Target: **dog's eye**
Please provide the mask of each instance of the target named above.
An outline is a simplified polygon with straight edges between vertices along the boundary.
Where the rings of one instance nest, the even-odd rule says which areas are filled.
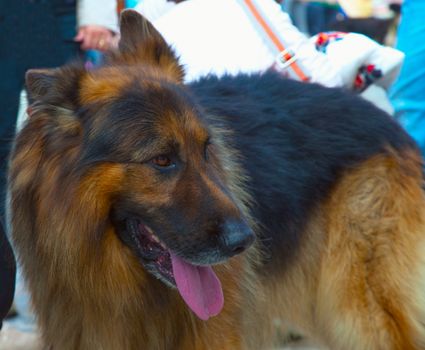
[[[152,159],[151,161],[153,165],[159,168],[170,168],[175,166],[175,165],[169,157],[164,155],[160,155]]]

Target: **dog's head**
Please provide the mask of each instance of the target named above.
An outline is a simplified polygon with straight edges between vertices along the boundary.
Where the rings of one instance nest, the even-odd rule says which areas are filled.
[[[121,40],[117,52],[112,53],[103,67],[90,71],[78,66],[70,66],[51,71],[37,70],[27,72],[27,85],[35,117],[38,111],[53,108],[73,120],[73,131],[64,136],[62,142],[79,142],[72,153],[76,161],[69,163],[70,171],[79,174],[88,191],[108,181],[117,183],[110,190],[102,190],[103,199],[108,191],[107,218],[119,238],[137,256],[143,268],[170,286],[176,286],[190,307],[202,318],[218,313],[223,303],[219,282],[210,265],[222,262],[248,248],[254,240],[254,235],[244,215],[241,203],[229,176],[229,154],[214,128],[208,123],[203,111],[183,84],[183,70],[172,50],[151,24],[134,11],[125,11],[121,18]],[[99,171],[93,177],[93,170],[103,164],[112,164],[120,169],[119,175],[105,180]],[[92,195],[94,201],[101,200]],[[87,176],[91,180],[88,187]]]

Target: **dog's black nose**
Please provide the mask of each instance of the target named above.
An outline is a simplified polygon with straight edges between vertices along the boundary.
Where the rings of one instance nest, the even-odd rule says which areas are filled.
[[[222,228],[220,236],[220,243],[222,248],[229,257],[240,253],[247,249],[253,243],[255,239],[255,235],[253,231],[244,221],[236,220],[227,220],[222,224]]]

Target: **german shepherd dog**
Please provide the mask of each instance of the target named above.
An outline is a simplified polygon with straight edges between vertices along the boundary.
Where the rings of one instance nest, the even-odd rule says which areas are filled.
[[[423,188],[422,160],[415,144],[392,119],[369,103],[345,91],[287,80],[271,71],[260,74],[204,78],[192,84],[183,84],[183,70],[172,50],[152,25],[135,11],[122,14],[120,48],[111,54],[103,67],[89,71],[77,63],[54,70],[32,70],[26,74],[32,114],[16,138],[9,171],[10,223],[15,245],[26,276],[45,347],[53,350],[181,349],[186,350],[269,349],[273,344],[277,319],[332,349],[425,349],[425,198]]]

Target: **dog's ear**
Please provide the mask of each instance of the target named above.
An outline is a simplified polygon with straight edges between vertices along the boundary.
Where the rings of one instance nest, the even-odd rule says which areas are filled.
[[[114,59],[130,64],[136,64],[141,63],[154,65],[160,68],[180,82],[183,80],[184,73],[172,48],[166,42],[162,36],[147,19],[137,12],[133,10],[126,10],[121,13],[120,26],[121,38],[119,44],[119,55]]]
[[[28,97],[30,103],[37,102],[59,107],[70,109],[74,109],[78,103],[78,89],[80,78],[85,71],[83,67],[76,64],[54,69],[32,69],[27,72],[25,78]]]
[[[58,73],[58,69],[31,69],[26,72],[25,79],[28,96],[31,101],[41,100],[56,83]]]

